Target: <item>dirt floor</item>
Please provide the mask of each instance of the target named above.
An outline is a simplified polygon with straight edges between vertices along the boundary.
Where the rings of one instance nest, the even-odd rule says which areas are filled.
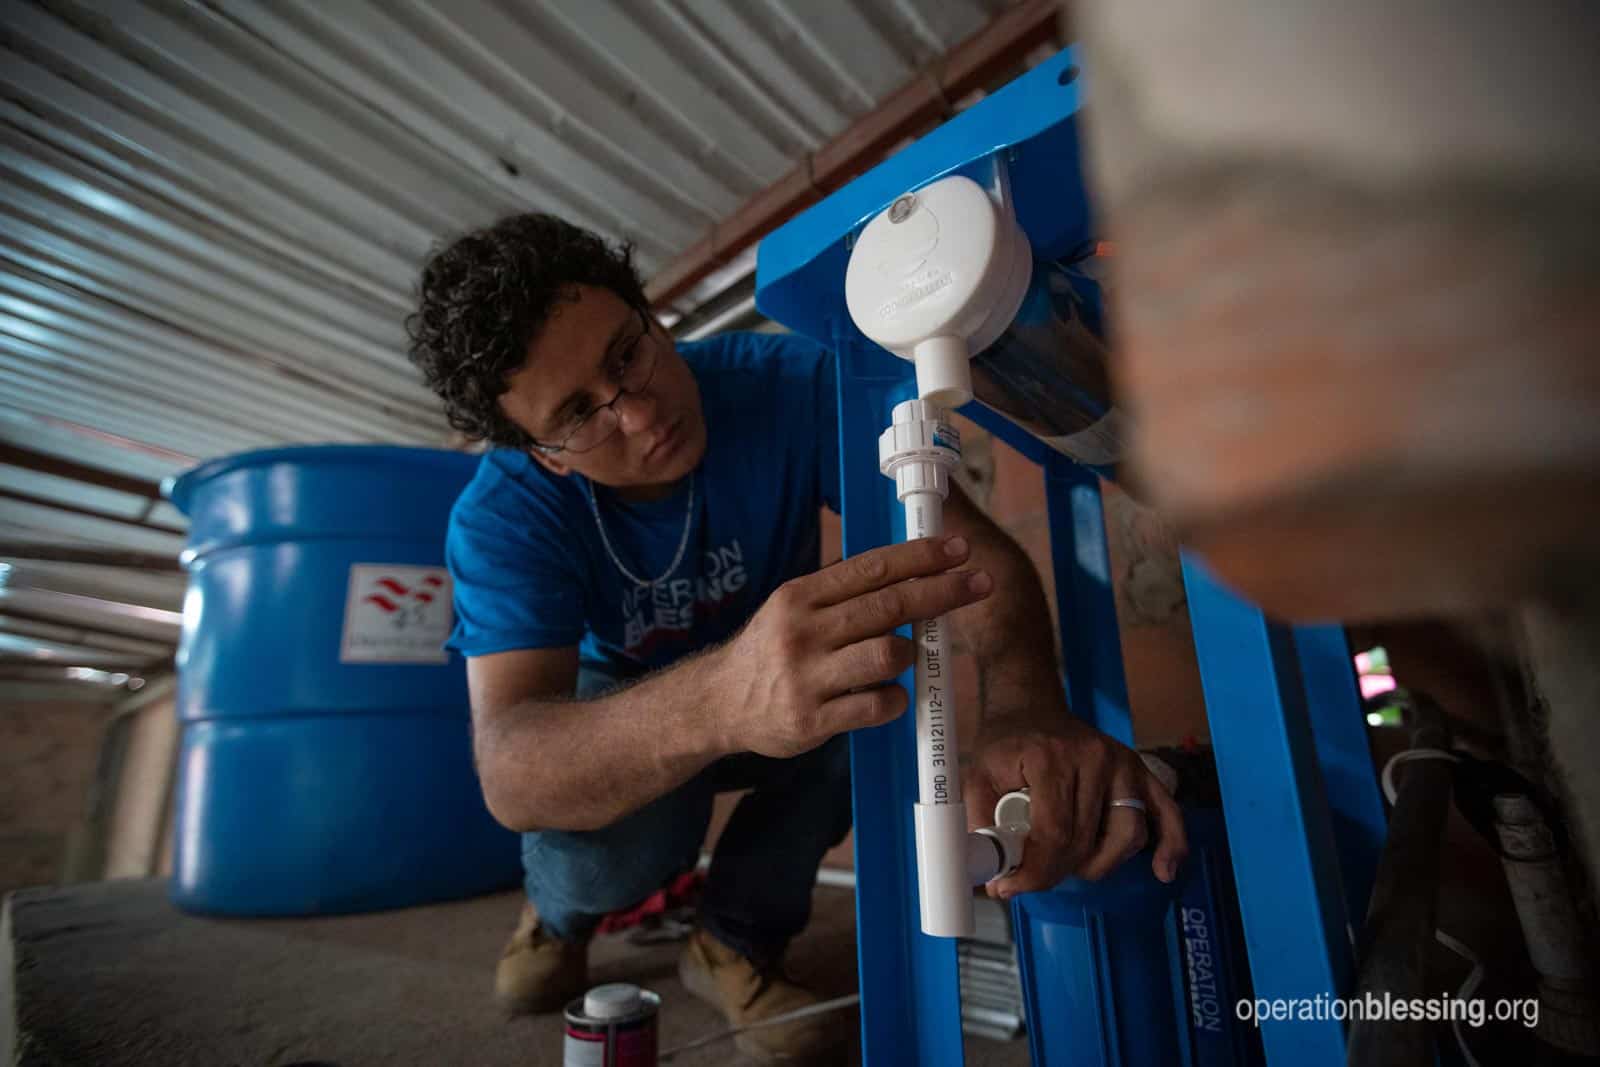
[[[251,1067],[338,1067],[473,1064],[485,1067],[560,1067],[562,1024],[558,1014],[508,1020],[500,1015],[490,997],[493,964],[519,910],[517,893],[368,915],[318,919],[226,920],[186,916],[167,903],[165,883],[154,879],[21,891],[8,898],[4,951],[14,957],[0,972],[0,982],[15,982],[17,1063],[34,1067],[89,1063],[110,1067],[179,1067],[236,1064]],[[591,958],[592,981],[633,981],[661,994],[660,1045],[665,1050],[722,1028],[720,1016],[685,992],[676,977],[677,944],[637,947],[618,935],[597,939]],[[853,895],[845,890],[818,888],[813,924],[791,950],[790,971],[827,997],[852,993],[856,986]],[[1025,1039],[1002,1043],[968,1037],[966,1063],[984,1067],[1020,1067],[1030,1062]],[[672,1067],[729,1067],[742,1061],[731,1042],[720,1042],[676,1056]],[[860,1022],[853,1011],[839,1017],[854,1039]]]

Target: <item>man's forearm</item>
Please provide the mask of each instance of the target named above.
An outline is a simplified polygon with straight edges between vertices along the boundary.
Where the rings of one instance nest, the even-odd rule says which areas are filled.
[[[716,711],[720,648],[686,660],[619,690],[588,700],[527,699],[476,724],[475,746],[487,801],[497,820],[514,829],[590,830],[607,826],[681,785],[729,750]]]
[[[1058,722],[1066,711],[1048,604],[1036,569],[1022,548],[964,497],[952,492],[946,515],[946,532],[964,535],[971,544],[971,563],[994,576],[995,594],[954,614],[954,620],[977,659],[981,678],[980,729],[1002,720]]]
[[[984,602],[963,609],[956,617],[962,633],[973,650],[981,677],[980,730],[1003,720],[1058,721],[1067,710],[1056,658],[1052,621],[1037,573],[1027,556],[1012,544],[1013,554],[997,548],[992,550],[1006,558],[981,561],[995,578],[995,594]],[[975,547],[975,560],[981,552]]]

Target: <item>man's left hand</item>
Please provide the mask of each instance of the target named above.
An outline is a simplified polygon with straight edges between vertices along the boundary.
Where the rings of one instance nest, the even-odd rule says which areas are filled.
[[[1135,752],[1077,719],[1048,724],[992,725],[979,736],[963,785],[970,829],[991,825],[996,802],[1005,793],[1026,787],[1030,790],[1031,829],[1025,841],[1022,866],[1012,874],[988,883],[989,896],[1008,899],[1017,893],[1047,889],[1070,875],[1097,881],[1145,847],[1153,827],[1157,841],[1151,869],[1162,882],[1171,882],[1189,851],[1181,811],[1169,793]],[[1142,801],[1147,810],[1110,804],[1125,799]]]

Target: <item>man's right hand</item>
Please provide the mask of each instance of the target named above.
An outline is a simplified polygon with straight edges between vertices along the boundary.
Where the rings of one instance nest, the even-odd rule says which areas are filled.
[[[890,682],[913,665],[914,643],[892,632],[899,626],[941,615],[986,597],[993,586],[988,573],[953,570],[968,558],[969,546],[962,538],[935,537],[874,549],[780,586],[732,641],[718,649],[725,748],[786,759],[807,752],[840,732],[882,724],[905,712],[909,697],[903,688]]]

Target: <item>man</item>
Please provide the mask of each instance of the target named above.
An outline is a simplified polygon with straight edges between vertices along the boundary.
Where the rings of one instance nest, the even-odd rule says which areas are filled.
[[[1037,577],[1024,553],[955,490],[946,509],[947,537],[877,549],[818,571],[820,505],[840,506],[834,359],[797,336],[726,335],[679,347],[652,317],[627,251],[548,215],[521,215],[457,240],[425,265],[418,311],[408,320],[412,356],[458,430],[495,444],[454,509],[448,543],[458,622],[450,644],[467,657],[476,756],[488,807],[503,824],[523,832],[528,907],[497,968],[496,994],[510,1010],[551,1010],[586,987],[586,943],[602,915],[638,902],[696,861],[716,791],[748,787],[714,852],[696,931],[679,966],[685,985],[738,1025],[813,1002],[778,970],[786,943],[806,926],[817,865],[851,827],[846,732],[894,720],[909,702],[893,679],[912,665],[912,646],[895,627],[955,610],[977,648],[987,691],[966,785],[971,824],[984,826],[999,794],[1029,785],[1034,823],[1022,870],[989,886],[998,897],[1047,887],[1070,873],[1098,878],[1143,847],[1147,815],[1111,800],[1140,800],[1157,827],[1156,875],[1170,881],[1187,848],[1178,809],[1135,754],[1067,715],[1057,672],[1048,611]],[[822,1050],[841,1028],[811,1019],[745,1033],[740,1048],[761,1059],[798,1059]]]

